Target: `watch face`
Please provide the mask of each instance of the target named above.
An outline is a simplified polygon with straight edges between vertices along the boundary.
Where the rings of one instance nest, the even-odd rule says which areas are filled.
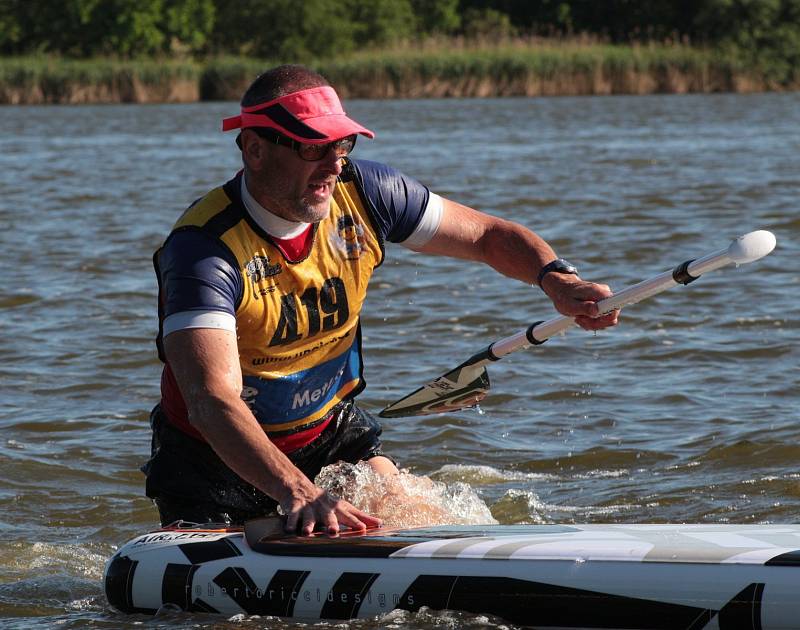
[[[557,259],[548,265],[550,271],[562,273],[577,273],[577,268],[566,260],[562,259]]]
[[[541,282],[545,275],[550,272],[573,274],[577,274],[577,268],[566,260],[559,258],[557,258],[543,267],[539,274],[538,283],[541,287]]]

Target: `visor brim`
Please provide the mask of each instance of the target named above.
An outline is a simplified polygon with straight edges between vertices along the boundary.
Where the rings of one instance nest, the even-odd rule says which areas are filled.
[[[324,136],[323,139],[310,141],[307,139],[297,138],[298,140],[312,144],[331,142],[355,134],[359,134],[371,139],[375,137],[375,133],[366,128],[347,116],[345,115],[328,115],[304,119],[303,122],[310,127]]]

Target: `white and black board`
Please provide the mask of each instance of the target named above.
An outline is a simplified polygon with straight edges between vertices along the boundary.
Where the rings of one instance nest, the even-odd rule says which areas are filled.
[[[416,611],[423,607],[494,615],[512,623],[547,628],[628,628],[745,629],[800,628],[800,525],[613,525],[454,526],[399,530],[374,530],[365,534],[346,533],[339,536],[245,536],[244,531],[168,528],[139,536],[124,545],[105,565],[105,592],[111,605],[122,612],[153,614],[164,606],[192,612],[281,616],[307,620],[373,617],[397,608]]]

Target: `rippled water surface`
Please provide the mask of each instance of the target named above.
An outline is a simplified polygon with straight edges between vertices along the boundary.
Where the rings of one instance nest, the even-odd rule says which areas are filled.
[[[798,522],[800,518],[800,400],[798,393],[800,347],[800,94],[741,95],[351,102],[349,112],[379,133],[377,141],[359,141],[357,156],[389,162],[448,197],[535,228],[588,277],[621,288],[728,245],[731,238],[754,229],[770,229],[778,238],[777,251],[758,263],[724,269],[625,310],[619,328],[596,335],[575,331],[491,366],[492,393],[479,410],[385,422],[386,448],[405,468],[448,484],[467,483],[501,523],[623,522]],[[100,582],[104,561],[119,544],[157,523],[138,469],[149,451],[148,412],[158,397],[159,368],[152,341],[156,332],[155,281],[149,258],[181,210],[205,191],[229,178],[240,166],[232,137],[218,132],[221,117],[237,111],[233,103],[195,105],[1,108],[0,113],[0,332],[0,624],[7,628],[61,627],[182,627],[191,623],[184,615],[149,620],[117,615],[106,606]],[[555,314],[542,293],[472,264],[427,258],[390,245],[385,265],[375,275],[364,319],[368,386],[361,403],[374,411],[456,365],[491,342]],[[353,623],[357,628],[484,627],[496,622],[475,616],[393,613],[389,618]],[[281,620],[196,617],[191,627],[296,627]]]

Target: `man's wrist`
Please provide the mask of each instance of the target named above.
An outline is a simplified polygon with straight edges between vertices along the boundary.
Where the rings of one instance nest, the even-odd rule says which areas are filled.
[[[556,258],[556,259],[544,265],[539,272],[537,279],[537,285],[543,289],[542,283],[546,275],[552,272],[567,274],[578,275],[577,268],[566,260],[561,258]]]

